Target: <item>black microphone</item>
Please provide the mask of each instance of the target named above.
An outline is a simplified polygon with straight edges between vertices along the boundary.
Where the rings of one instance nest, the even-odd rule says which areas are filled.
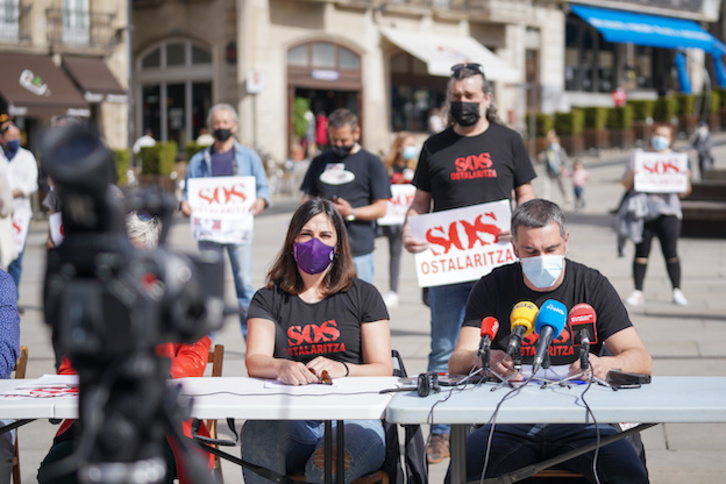
[[[596,313],[593,307],[586,303],[576,304],[570,311],[568,318],[568,324],[573,342],[573,346],[581,348],[580,353],[580,364],[582,371],[587,371],[589,367],[589,361],[588,357],[591,344],[597,343],[596,320]]]
[[[486,373],[489,368],[490,358],[490,346],[499,329],[499,323],[497,319],[491,316],[486,316],[481,323],[481,337],[478,355],[482,363],[482,373]]]
[[[541,368],[544,361],[548,354],[548,351],[553,339],[559,336],[565,326],[567,319],[567,311],[564,304],[556,300],[548,299],[542,306],[535,320],[535,331],[540,335],[536,345],[536,351],[533,363],[532,375],[534,375]]]

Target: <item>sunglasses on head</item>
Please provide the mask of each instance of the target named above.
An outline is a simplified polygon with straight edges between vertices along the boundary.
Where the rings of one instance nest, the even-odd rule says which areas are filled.
[[[136,215],[138,219],[144,222],[150,222],[155,220],[156,216],[147,212],[143,211],[138,211],[137,210]]]
[[[486,77],[482,65],[478,63],[461,63],[454,65],[451,69],[452,73],[457,73],[465,69],[474,71],[481,75],[486,79]]]

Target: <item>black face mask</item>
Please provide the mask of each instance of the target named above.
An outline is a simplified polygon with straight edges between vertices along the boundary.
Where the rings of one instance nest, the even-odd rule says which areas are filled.
[[[344,158],[348,156],[353,148],[354,145],[350,145],[346,146],[333,146],[334,151],[340,158]]]
[[[230,129],[226,128],[219,128],[215,130],[214,129],[213,135],[215,139],[221,142],[224,142],[228,140],[232,135],[232,133]]]
[[[481,116],[479,110],[480,103],[456,101],[452,101],[450,104],[450,111],[452,116],[457,124],[464,127],[474,126],[479,120]]]

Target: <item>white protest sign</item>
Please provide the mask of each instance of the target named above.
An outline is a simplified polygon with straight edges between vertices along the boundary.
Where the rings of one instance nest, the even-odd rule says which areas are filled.
[[[28,233],[30,221],[30,213],[26,213],[25,211],[17,211],[16,209],[12,219],[12,225],[15,238],[15,244],[18,254],[22,253],[24,249]]]
[[[444,285],[476,280],[489,273],[492,269],[515,261],[516,257],[510,240],[501,241],[499,237],[501,233],[510,231],[511,215],[510,201],[502,200],[478,205],[416,216],[409,219],[412,236],[428,241],[429,247],[425,250],[414,255],[419,286],[424,287]]]
[[[192,210],[191,219],[191,228],[194,239],[222,243],[250,243],[253,235],[253,216],[250,209],[256,198],[256,181],[253,176],[245,177],[224,177],[192,178],[188,180],[188,200]]]
[[[61,212],[56,212],[49,215],[49,227],[51,239],[55,247],[58,247],[63,242],[64,238],[64,229]]]
[[[407,211],[413,200],[416,188],[410,184],[393,184],[391,187],[392,197],[387,202],[387,210],[385,216],[377,220],[377,224],[382,226],[389,225],[401,225],[404,223]]]
[[[636,192],[653,193],[685,193],[688,188],[688,159],[686,153],[663,153],[638,151],[635,155],[634,162],[634,188]]]

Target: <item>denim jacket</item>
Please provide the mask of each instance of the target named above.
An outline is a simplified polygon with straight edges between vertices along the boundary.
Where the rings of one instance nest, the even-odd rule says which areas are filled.
[[[242,145],[235,140],[234,144],[235,154],[235,162],[233,166],[233,176],[254,176],[256,180],[256,197],[264,199],[270,205],[270,195],[266,173],[264,167],[260,158],[255,151]],[[211,176],[211,152],[213,145],[195,154],[190,160],[187,167],[184,188],[182,196],[182,200],[188,200],[188,180],[191,178],[202,178]]]

